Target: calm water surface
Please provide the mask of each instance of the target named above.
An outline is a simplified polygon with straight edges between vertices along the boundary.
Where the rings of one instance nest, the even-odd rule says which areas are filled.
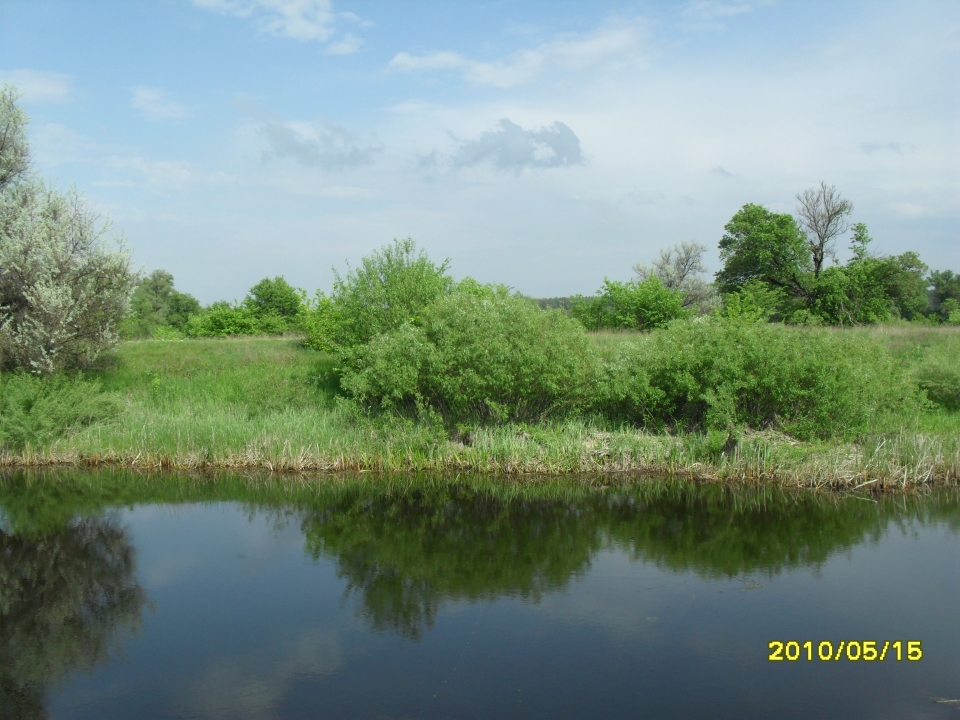
[[[743,491],[663,481],[601,488],[557,483],[517,486],[438,478],[346,480],[313,485],[237,478],[208,479],[77,473],[0,476],[0,717],[7,718],[803,718],[960,718],[960,494],[955,490],[882,498]],[[870,641],[921,640],[922,660],[897,662],[891,649],[883,662],[816,660],[820,640]],[[813,641],[814,661],[769,662],[769,640]]]

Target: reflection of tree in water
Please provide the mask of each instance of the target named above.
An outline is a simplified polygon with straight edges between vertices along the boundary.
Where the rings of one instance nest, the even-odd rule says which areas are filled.
[[[77,519],[66,526],[41,534],[15,534],[0,528],[0,717],[45,718],[43,703],[46,689],[75,670],[87,670],[106,658],[120,631],[136,629],[147,597],[135,578],[134,549],[114,516]]]
[[[588,568],[590,555],[603,544],[592,523],[584,523],[579,508],[533,498],[508,502],[483,494],[452,491],[437,498],[410,491],[400,496],[352,497],[307,516],[303,523],[308,553],[317,559],[321,554],[334,555],[340,575],[349,581],[349,590],[362,593],[362,613],[377,630],[391,630],[416,639],[431,625],[441,604],[447,600],[491,600],[506,594],[538,601],[543,594],[563,586],[572,576]]]
[[[453,485],[448,492],[387,494],[345,493],[338,501],[306,514],[302,525],[309,555],[333,557],[350,590],[361,593],[360,613],[379,631],[389,630],[417,639],[432,623],[444,601],[489,599],[509,594],[537,601],[544,593],[556,590],[589,567],[591,557],[601,548],[613,547],[672,572],[692,571],[705,578],[733,577],[759,572],[772,576],[790,567],[820,565],[832,554],[868,540],[878,540],[890,525],[934,520],[955,524],[960,506],[956,492],[940,502],[911,500],[864,502],[860,499],[786,493],[770,490],[741,490],[676,482],[663,482],[539,499],[534,496],[507,497],[494,491],[463,492]]]

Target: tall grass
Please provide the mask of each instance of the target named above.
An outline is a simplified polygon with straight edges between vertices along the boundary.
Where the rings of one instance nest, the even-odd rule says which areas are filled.
[[[106,464],[148,469],[173,467],[209,470],[216,468],[261,468],[278,471],[479,471],[509,476],[548,473],[626,474],[662,472],[742,482],[767,482],[786,486],[899,487],[960,479],[960,413],[939,410],[901,417],[849,441],[801,442],[773,431],[746,432],[734,440],[699,433],[683,434],[653,433],[584,417],[532,425],[517,423],[478,427],[454,440],[442,427],[389,416],[370,420],[339,400],[331,356],[302,348],[294,338],[191,339],[179,342],[144,341],[124,343],[114,357],[85,379],[96,382],[120,404],[117,416],[73,429],[41,446],[0,452],[0,465]],[[631,342],[632,335],[618,333],[617,342]]]

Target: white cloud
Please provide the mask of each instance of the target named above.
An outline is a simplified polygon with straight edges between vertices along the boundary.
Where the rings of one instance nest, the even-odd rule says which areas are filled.
[[[181,118],[187,116],[188,112],[182,105],[168,97],[167,92],[162,89],[142,86],[138,86],[132,90],[133,95],[132,106],[149,120],[158,121]]]
[[[491,62],[472,60],[452,51],[441,51],[419,56],[400,51],[389,63],[389,67],[399,71],[438,70],[459,70],[470,83],[506,88],[532,81],[542,72],[552,67],[570,70],[580,70],[606,63],[617,63],[637,61],[643,37],[642,24],[637,21],[624,21],[603,27],[588,35],[562,37],[533,49],[521,50],[507,59]]]
[[[331,40],[336,32],[336,21],[340,19],[356,23],[363,29],[373,24],[350,12],[334,12],[332,0],[191,0],[195,6],[242,18],[251,18],[262,31],[276,36],[292,38],[296,40],[326,42]],[[331,42],[326,49],[327,54],[344,55],[356,52],[362,42],[348,33],[344,38]]]
[[[362,40],[349,33],[340,40],[330,43],[325,47],[324,52],[330,55],[347,55],[352,54],[358,50],[362,44]]]
[[[23,101],[28,102],[62,102],[70,99],[71,93],[71,76],[59,73],[30,69],[16,69],[14,70],[0,70],[0,84],[10,84],[15,86]]]

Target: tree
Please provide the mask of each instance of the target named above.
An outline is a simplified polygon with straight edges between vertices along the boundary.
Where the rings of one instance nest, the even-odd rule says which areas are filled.
[[[0,90],[0,191],[25,176],[29,168],[29,147],[26,132],[27,119],[21,108],[16,105],[17,95],[14,88],[4,85]]]
[[[947,320],[951,312],[955,312],[960,301],[960,276],[949,270],[932,272],[929,277],[929,283],[932,287],[930,294],[931,309],[939,315],[942,320]]]
[[[653,276],[658,277],[666,289],[680,291],[682,295],[682,305],[686,308],[695,308],[702,313],[707,311],[715,294],[712,286],[699,276],[706,271],[702,258],[707,248],[701,244],[693,242],[683,242],[680,244],[660,251],[660,256],[650,267],[637,263],[633,268],[638,281],[642,282]]]
[[[133,292],[130,303],[131,315],[124,323],[123,331],[126,336],[135,337],[150,337],[159,327],[169,327],[184,333],[189,316],[200,312],[200,303],[190,294],[180,292],[175,289],[173,275],[163,270],[156,270],[138,282]]]
[[[29,162],[24,116],[15,103],[16,93],[6,85],[0,92],[0,365],[44,373],[87,364],[118,340],[118,325],[127,313],[129,298],[136,278],[121,239],[114,237],[116,244],[112,249],[105,240],[112,234],[110,224],[92,210],[75,189],[64,194],[28,174]]]
[[[725,226],[725,234],[719,243],[720,257],[725,266],[715,275],[721,293],[737,292],[746,282],[756,279],[795,295],[812,301],[813,297],[805,278],[812,268],[810,250],[794,218],[788,214],[777,214],[760,205],[746,203]]]
[[[819,278],[826,257],[836,257],[832,245],[836,237],[847,231],[850,226],[849,217],[853,209],[852,203],[842,198],[834,186],[828,186],[822,180],[818,188],[811,188],[796,196],[799,203],[797,215],[800,226],[805,230],[812,260],[814,277]]]
[[[303,294],[293,287],[280,275],[272,279],[265,278],[252,287],[244,301],[244,305],[257,316],[273,315],[292,320],[298,315],[303,305]]]

